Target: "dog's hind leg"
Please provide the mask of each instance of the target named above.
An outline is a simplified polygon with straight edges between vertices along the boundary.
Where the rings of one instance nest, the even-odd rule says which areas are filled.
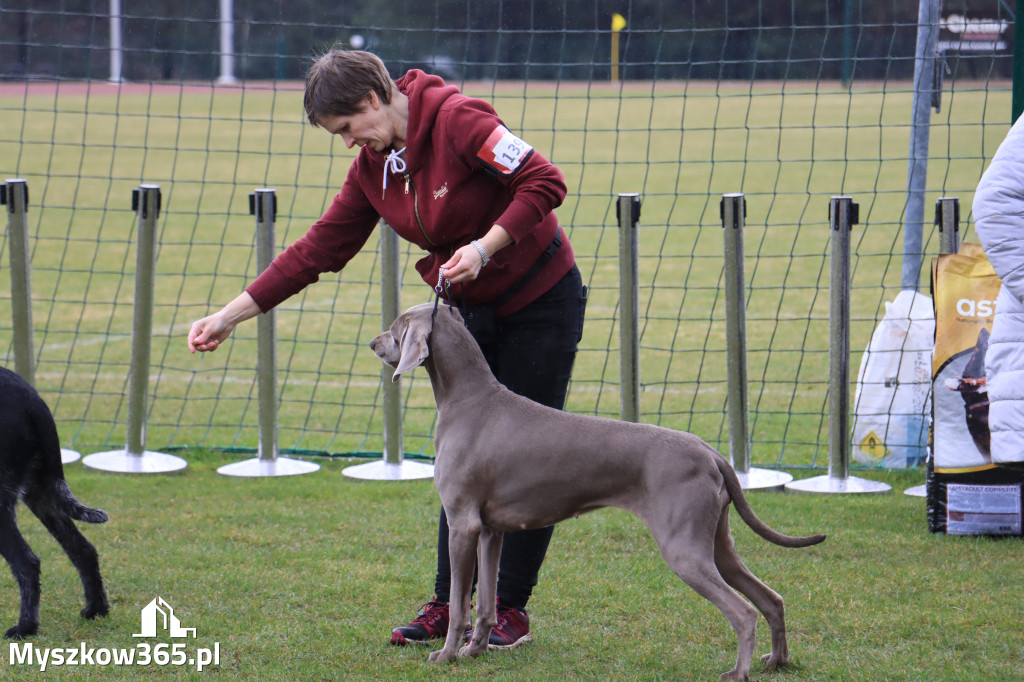
[[[737,553],[730,531],[728,507],[723,512],[716,532],[715,545],[715,562],[720,573],[727,583],[747,597],[765,617],[769,625],[771,634],[771,652],[761,657],[762,664],[771,669],[789,664],[789,655],[786,632],[784,603],[782,597],[750,572]]]
[[[7,638],[20,639],[35,634],[38,629],[38,615],[40,592],[40,561],[25,541],[17,526],[15,500],[5,500],[0,506],[0,553],[8,563],[18,585],[20,594],[20,614],[18,624],[5,632]]]
[[[40,520],[46,528],[56,539],[66,553],[78,572],[83,586],[86,605],[81,612],[82,617],[89,619],[109,614],[109,606],[100,571],[98,554],[95,548],[82,534],[71,519],[61,510],[57,509],[49,499],[43,500],[36,496],[30,494],[25,496],[24,501],[29,508]]]
[[[497,625],[496,610],[496,600],[497,578],[503,536],[502,532],[484,527],[480,534],[478,555],[477,620],[471,641],[459,652],[459,656],[476,656],[487,652],[490,632]]]
[[[663,557],[675,573],[689,586],[716,606],[728,619],[738,638],[738,650],[735,668],[721,675],[721,680],[747,680],[754,648],[757,617],[757,611],[728,585],[720,574],[714,562],[713,530],[703,525],[684,521],[677,526],[668,525],[669,530],[662,532],[652,530]]]

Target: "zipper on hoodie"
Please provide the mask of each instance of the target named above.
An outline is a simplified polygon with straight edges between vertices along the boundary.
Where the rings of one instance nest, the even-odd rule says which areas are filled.
[[[407,195],[412,188],[414,215],[417,225],[426,241],[433,247],[438,246],[429,237],[423,225],[421,217],[418,208],[418,194],[414,183],[412,183],[411,174],[405,172],[404,177],[406,185],[405,191]]]

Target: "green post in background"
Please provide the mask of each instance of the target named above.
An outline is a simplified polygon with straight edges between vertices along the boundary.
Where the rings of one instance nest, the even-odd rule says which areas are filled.
[[[1016,121],[1024,109],[1024,32],[1021,28],[1024,17],[1024,2],[1017,2],[1015,10],[1014,27],[1013,78],[1012,107],[1012,114],[1011,123]]]
[[[841,79],[844,86],[849,88],[851,84],[853,73],[853,39],[852,34],[853,6],[852,0],[845,0],[844,5],[843,30],[842,37],[842,64]]]

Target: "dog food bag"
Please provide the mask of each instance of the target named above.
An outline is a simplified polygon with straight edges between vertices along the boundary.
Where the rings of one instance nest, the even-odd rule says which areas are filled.
[[[932,299],[913,290],[902,290],[893,301],[885,303],[886,312],[876,328],[861,360],[856,387],[852,436],[853,459],[862,464],[892,468],[914,467],[925,462],[928,442],[928,425],[931,415],[931,367],[935,326]]]
[[[991,461],[988,422],[988,398],[985,382],[985,358],[994,315],[995,303],[1001,284],[979,245],[963,243],[958,254],[942,254],[932,263],[932,289],[935,314],[935,344],[932,362],[932,399],[933,409],[932,456],[928,468],[927,494],[929,526],[933,532],[970,535],[1020,535],[1022,531],[1022,486],[1024,474],[995,466]]]

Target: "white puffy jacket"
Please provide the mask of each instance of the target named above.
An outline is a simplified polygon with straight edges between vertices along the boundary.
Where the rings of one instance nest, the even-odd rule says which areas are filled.
[[[998,149],[978,185],[972,207],[976,232],[989,260],[1003,284],[996,302],[995,318],[986,358],[986,382],[990,404],[989,419],[992,463],[1024,466],[1024,115],[1014,125]]]

